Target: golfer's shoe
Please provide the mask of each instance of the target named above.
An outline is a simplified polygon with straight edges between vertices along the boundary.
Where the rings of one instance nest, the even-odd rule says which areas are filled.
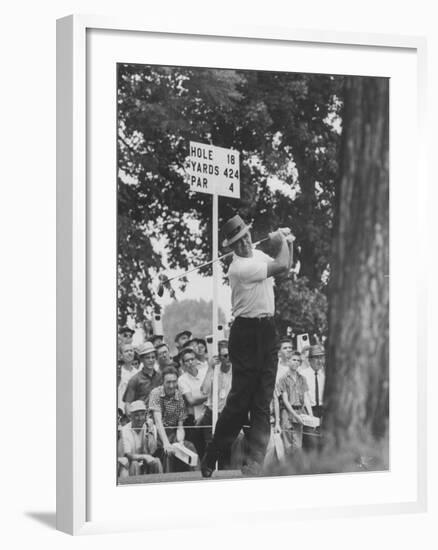
[[[207,462],[207,459],[206,454],[201,461],[200,465],[202,477],[207,478],[211,478],[214,471],[214,467],[210,467]]]

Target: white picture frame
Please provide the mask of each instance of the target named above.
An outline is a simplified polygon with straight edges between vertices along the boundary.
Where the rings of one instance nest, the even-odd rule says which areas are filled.
[[[193,37],[203,40],[237,41],[244,47],[255,42],[272,46],[298,44],[306,48],[316,44],[323,48],[335,47],[356,52],[363,49],[379,57],[388,52],[403,53],[413,56],[415,99],[415,135],[418,141],[408,168],[415,179],[412,187],[416,197],[416,213],[418,224],[411,230],[417,242],[424,243],[425,226],[420,214],[425,205],[425,153],[424,140],[425,108],[426,42],[421,37],[305,31],[295,29],[235,26],[229,29],[197,26],[181,28],[163,25],[158,29],[138,20],[75,15],[58,20],[57,27],[57,411],[57,529],[72,534],[165,528],[170,522],[168,515],[163,521],[158,516],[126,518],[113,513],[90,514],[98,488],[89,489],[93,483],[90,432],[90,412],[95,404],[91,382],[92,354],[90,342],[90,302],[93,298],[90,292],[90,249],[90,228],[94,228],[95,202],[89,184],[90,173],[89,108],[87,101],[93,65],[88,63],[90,52],[90,32],[97,31],[106,35],[106,41],[134,31],[137,36],[168,38],[181,45],[188,44]],[[409,467],[413,482],[408,495],[400,499],[396,495],[374,502],[358,500],[333,506],[318,502],[313,508],[280,502],[275,509],[267,505],[250,507],[242,516],[248,520],[272,520],[293,512],[295,518],[342,516],[422,511],[426,509],[426,345],[420,345],[421,335],[425,333],[425,315],[419,315],[415,328],[419,338],[412,355],[416,368],[415,448]],[[187,489],[204,499],[213,494],[213,507],[234,490],[233,482],[248,492],[248,501],[252,503],[260,488],[268,490],[268,480],[187,484]],[[416,315],[426,309],[425,277],[416,272],[409,275],[417,286],[415,296],[408,305]],[[133,496],[137,492],[149,491],[157,499],[160,491],[168,494],[182,490],[175,485],[160,486],[117,488]],[[399,224],[406,204],[390,205],[394,224]],[[391,241],[392,250],[397,250],[390,265],[400,261],[398,250],[405,245]],[[185,525],[187,518],[174,516],[171,522],[174,527]],[[404,398],[403,390],[395,390],[394,408]],[[201,514],[194,524],[207,526],[209,518]],[[320,484],[330,491],[330,476],[322,476]],[[397,315],[399,301],[393,300],[391,319]],[[294,481],[294,487],[313,481],[302,478]],[[422,245],[417,252],[419,259],[424,258],[424,249]],[[404,338],[403,328],[398,328],[397,340]],[[393,159],[391,170],[395,174],[398,161]],[[411,278],[398,280],[398,285],[403,286]],[[109,417],[108,424],[113,427],[114,417]],[[168,51],[168,60],[177,54]],[[403,235],[404,243],[408,243],[410,237]],[[354,475],[343,474],[343,478],[350,478]]]

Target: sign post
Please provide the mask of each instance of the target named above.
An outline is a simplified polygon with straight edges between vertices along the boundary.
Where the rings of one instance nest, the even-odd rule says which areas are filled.
[[[196,142],[189,142],[190,150],[186,170],[191,191],[212,194],[212,258],[219,258],[218,247],[218,206],[219,196],[225,196],[235,198],[240,198],[240,171],[239,152],[234,150]],[[213,265],[213,308],[212,313],[213,355],[218,354],[218,299],[219,265],[216,261]],[[218,415],[218,367],[214,370],[212,399],[213,433],[215,428]]]

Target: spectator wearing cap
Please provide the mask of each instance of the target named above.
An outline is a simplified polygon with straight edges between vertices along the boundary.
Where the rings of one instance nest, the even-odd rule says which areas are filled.
[[[323,346],[319,344],[309,347],[308,360],[309,358],[310,368],[305,370],[301,373],[305,378],[309,389],[310,401],[314,415],[321,419],[323,412],[323,402],[325,382],[325,350]]]
[[[121,427],[121,435],[120,440],[121,454],[124,461],[119,461],[119,477],[123,479],[130,476],[136,475],[158,473],[162,473],[162,466],[159,458],[152,456],[157,451],[157,445],[156,430],[152,423],[146,421],[146,406],[143,400],[132,401],[129,407],[130,422]]]
[[[173,443],[178,442],[195,452],[194,446],[189,442],[185,440],[185,432],[183,424],[186,416],[186,411],[185,402],[181,394],[178,389],[178,377],[177,370],[173,367],[165,367],[162,372],[163,380],[163,384],[151,391],[149,402],[149,411],[152,415],[158,434],[158,446],[156,454],[162,460],[165,472],[182,471],[189,469],[186,465],[177,459],[174,455]]]
[[[195,353],[191,348],[187,347],[182,350],[180,354],[180,362],[184,371],[178,380],[178,389],[183,396],[186,404],[187,412],[187,416],[185,422],[187,439],[193,442],[200,456],[202,456],[204,448],[203,440],[201,430],[193,428],[202,417],[205,409],[205,403],[208,396],[200,390],[208,368],[200,365]]]
[[[187,330],[184,330],[176,334],[175,338],[175,342],[177,350],[177,354],[173,357],[174,362],[180,366],[179,361],[179,355],[185,344],[190,340],[192,336],[191,332]]]
[[[134,401],[141,400],[147,403],[151,389],[158,387],[161,383],[161,374],[155,370],[156,355],[156,351],[151,342],[146,342],[140,345],[137,352],[140,360],[141,368],[137,374],[136,374],[129,380],[123,399],[124,403],[131,403]]]
[[[308,415],[312,415],[312,411],[306,379],[302,375],[298,373],[298,369],[301,363],[301,355],[297,352],[293,352],[289,364],[289,370],[279,381],[277,385],[276,392],[282,397],[282,408],[280,411],[280,425],[285,451],[291,455],[302,448],[303,436],[303,421],[300,416],[307,411]],[[278,424],[275,429],[278,431]]]
[[[133,338],[135,331],[127,326],[125,326],[120,330],[119,335],[119,342],[121,346],[125,344],[132,344]]]
[[[164,336],[159,334],[154,334],[156,335],[152,335],[149,340],[154,346],[156,348],[163,343],[164,339]]]
[[[124,344],[121,348],[121,360],[122,362],[120,372],[120,381],[118,387],[118,407],[122,412],[126,412],[125,402],[123,400],[124,395],[129,381],[138,371],[138,367],[135,367],[133,364],[135,358],[135,354],[134,347],[130,344]]]

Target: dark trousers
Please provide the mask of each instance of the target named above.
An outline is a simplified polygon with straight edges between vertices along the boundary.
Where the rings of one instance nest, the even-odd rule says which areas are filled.
[[[270,403],[273,396],[278,361],[277,352],[277,338],[274,324],[272,319],[248,319],[237,317],[231,328],[229,340],[229,353],[232,364],[232,385],[225,406],[218,419],[213,439],[207,448],[206,457],[206,462],[209,467],[213,467],[219,456],[226,454],[239,433],[243,425],[247,423],[249,415],[250,427],[246,434],[247,461],[262,464],[270,435]]]
[[[303,435],[303,450],[308,451],[321,450],[323,441],[320,427],[315,428],[311,428],[305,427]],[[320,406],[313,406],[312,409],[313,415],[321,419],[323,414],[323,406],[319,405]]]

